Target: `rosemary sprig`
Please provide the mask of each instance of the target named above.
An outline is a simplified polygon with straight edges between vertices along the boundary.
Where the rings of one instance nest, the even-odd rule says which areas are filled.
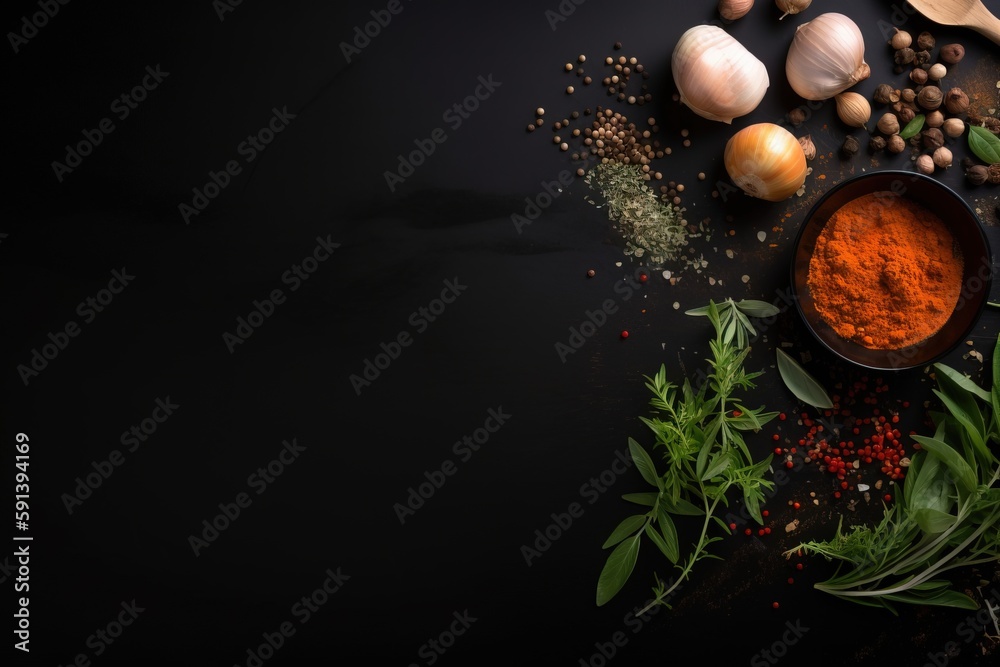
[[[757,335],[749,317],[768,317],[778,313],[774,305],[759,301],[728,299],[719,305],[712,301],[705,307],[687,311],[687,315],[706,316],[716,331],[710,342],[709,370],[698,388],[687,379],[679,386],[667,380],[663,364],[653,377],[646,376],[653,416],[640,418],[655,435],[653,451],[660,454],[660,465],[635,439],[629,438],[630,454],[644,480],[656,490],[651,492],[626,494],[623,499],[648,508],[643,514],[632,514],[620,522],[602,548],[613,548],[600,574],[597,587],[597,605],[604,605],[621,590],[634,569],[643,535],[681,572],[667,584],[656,577],[653,599],[639,614],[657,605],[669,606],[668,597],[688,578],[696,563],[705,558],[716,558],[707,548],[722,537],[710,534],[713,523],[729,534],[729,527],[715,514],[720,505],[727,507],[729,491],[738,488],[750,516],[761,524],[761,502],[774,483],[764,478],[772,457],[754,461],[742,433],[759,430],[778,413],[745,407],[738,394],[755,386],[753,381],[763,372],[748,372],[745,367],[751,338]],[[689,552],[682,553],[674,516],[702,516],[697,539]]]
[[[846,532],[841,524],[830,540],[806,542],[786,552],[786,556],[799,550],[840,562],[832,578],[814,585],[817,589],[861,604],[884,607],[897,614],[894,602],[976,609],[979,603],[941,577],[948,571],[1000,560],[1000,462],[989,446],[1000,441],[1000,337],[994,351],[992,387],[987,391],[953,368],[943,364],[935,364],[937,387],[934,391],[945,411],[932,413],[937,431],[932,437],[913,435],[922,448],[913,455],[901,494],[898,490],[895,506],[887,509],[877,526],[856,525]]]

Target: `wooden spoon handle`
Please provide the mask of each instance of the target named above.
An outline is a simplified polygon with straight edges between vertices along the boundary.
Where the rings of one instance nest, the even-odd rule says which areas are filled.
[[[985,36],[1000,46],[1000,20],[995,16],[984,6],[980,4],[979,7],[980,11],[972,13],[972,17],[976,20],[968,26]]]

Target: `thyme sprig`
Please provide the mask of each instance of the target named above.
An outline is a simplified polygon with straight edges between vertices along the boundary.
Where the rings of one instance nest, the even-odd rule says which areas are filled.
[[[603,544],[603,549],[613,548],[599,576],[596,599],[599,606],[608,602],[621,590],[635,567],[643,535],[681,572],[667,583],[656,577],[653,599],[639,614],[657,605],[670,606],[668,598],[689,576],[697,562],[707,558],[719,558],[708,551],[711,544],[723,538],[710,532],[714,523],[729,535],[730,528],[716,513],[720,506],[729,506],[729,491],[738,488],[749,515],[762,524],[761,505],[767,491],[775,485],[764,477],[773,455],[756,462],[742,434],[757,431],[778,414],[759,407],[747,408],[739,394],[755,387],[754,381],[763,371],[748,372],[745,366],[752,339],[758,334],[749,318],[776,316],[777,307],[762,301],[728,299],[719,305],[712,301],[705,307],[687,311],[688,316],[706,316],[715,329],[715,337],[709,341],[711,355],[704,380],[697,388],[687,379],[679,386],[667,380],[664,364],[653,377],[645,376],[653,415],[639,418],[654,433],[653,454],[659,454],[659,464],[636,440],[629,438],[629,450],[638,472],[655,491],[626,494],[623,499],[649,509],[641,514],[633,514],[622,520]],[[702,516],[699,533],[689,551],[683,552],[674,516]]]

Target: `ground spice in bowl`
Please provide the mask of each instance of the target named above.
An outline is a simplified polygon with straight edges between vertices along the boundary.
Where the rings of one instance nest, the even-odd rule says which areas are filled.
[[[895,196],[890,192],[874,192],[851,200],[835,211],[818,237],[809,265],[808,284],[815,301],[815,309],[827,324],[842,337],[870,349],[893,350],[913,345],[933,335],[945,325],[958,301],[962,285],[963,261],[954,238],[944,221],[927,208],[911,200]]]

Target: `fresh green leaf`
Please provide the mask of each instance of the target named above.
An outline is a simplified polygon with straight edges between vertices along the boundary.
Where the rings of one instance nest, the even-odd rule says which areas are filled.
[[[642,528],[647,521],[646,515],[631,515],[620,522],[602,546],[604,550],[619,543]]]
[[[955,483],[962,492],[971,493],[977,488],[977,477],[969,463],[949,444],[926,436],[912,435],[913,439],[917,441],[924,450],[937,457],[945,464],[952,475]]]
[[[946,512],[926,507],[909,512],[913,519],[925,533],[933,535],[941,533],[955,525],[957,521],[957,517]]]
[[[667,498],[661,498],[660,502],[664,504],[666,510],[673,514],[688,516],[700,516],[704,514],[704,510],[695,505],[689,501],[682,498],[671,500]]]
[[[633,460],[643,479],[648,483],[654,486],[658,486],[657,474],[654,463],[649,455],[641,445],[631,437],[628,441],[629,450]]]
[[[936,364],[935,369],[937,372],[943,374],[964,390],[976,396],[987,403],[991,400],[990,393],[978,385],[970,378],[963,373],[944,364]]]
[[[596,597],[597,606],[602,606],[612,599],[621,589],[627,581],[633,570],[638,556],[641,534],[618,544],[608,557],[604,566],[599,576]]]
[[[773,304],[759,300],[742,299],[734,304],[738,309],[750,317],[761,318],[773,317],[781,313],[779,308]]]
[[[822,385],[814,378],[796,361],[780,348],[776,348],[778,371],[789,390],[801,401],[813,407],[821,409],[828,409],[833,407],[832,401]]]
[[[622,495],[623,500],[645,506],[653,507],[655,504],[658,497],[658,492],[641,492],[639,493],[631,493]]]
[[[675,524],[667,511],[661,506],[657,508],[656,519],[664,542],[663,547],[664,552],[668,559],[673,563],[677,563],[680,557],[679,548],[679,540]]]
[[[981,126],[971,125],[969,127],[968,142],[969,148],[975,155],[988,164],[1000,163],[1000,139],[986,128]]]
[[[731,460],[729,456],[725,454],[719,454],[713,462],[701,476],[701,481],[707,481],[721,474],[729,467]]]
[[[906,124],[899,134],[902,139],[907,140],[917,135],[922,130],[926,118],[924,114],[918,114]]]

